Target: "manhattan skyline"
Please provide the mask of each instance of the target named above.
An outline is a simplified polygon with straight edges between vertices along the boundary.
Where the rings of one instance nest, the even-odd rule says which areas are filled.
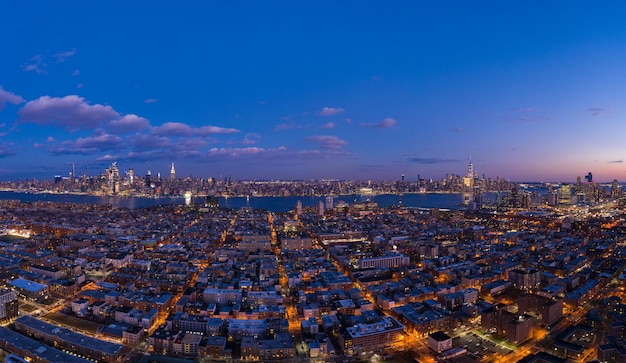
[[[0,18],[3,54],[0,64],[0,180],[32,178],[49,179],[56,174],[67,175],[74,162],[77,173],[97,174],[113,162],[142,176],[149,169],[167,175],[174,161],[177,176],[211,177],[230,176],[235,179],[398,179],[401,175],[439,179],[448,174],[465,175],[470,156],[478,174],[518,181],[574,181],[592,171],[596,181],[626,180],[623,101],[626,96],[626,26],[620,17],[626,5],[611,1],[598,8],[583,2],[465,4],[459,1],[442,4],[364,2],[258,3],[192,2],[181,5],[164,2],[89,4],[74,2],[51,4],[32,1],[6,4]]]

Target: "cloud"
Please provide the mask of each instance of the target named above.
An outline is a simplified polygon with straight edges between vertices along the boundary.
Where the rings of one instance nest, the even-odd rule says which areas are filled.
[[[587,111],[591,116],[596,117],[604,116],[609,114],[612,113],[608,110],[601,108],[593,107],[595,108],[588,108]]]
[[[541,121],[549,121],[550,119],[549,117],[539,116],[524,116],[520,117],[517,117],[513,119],[516,121],[527,123],[533,123]]]
[[[56,141],[54,137],[50,136],[48,136],[46,141],[48,142],[52,142]]]
[[[15,155],[16,153],[16,151],[8,145],[0,145],[0,158],[4,158]]]
[[[465,129],[461,128],[454,128],[450,130],[451,132],[458,133],[462,133],[466,131]]]
[[[237,133],[241,131],[234,128],[225,128],[214,126],[206,126],[195,128],[183,123],[175,122],[169,122],[153,128],[152,133],[156,135],[169,136],[204,136],[214,134],[222,134]]]
[[[106,154],[96,159],[98,161],[104,161],[108,162],[115,161],[126,161],[139,162],[152,161],[160,159],[166,158],[171,161],[172,155],[165,151],[161,150],[149,150],[151,151],[136,152],[132,151],[125,154],[117,154],[113,155],[109,154]]]
[[[534,106],[530,106],[528,107],[523,107],[511,109],[510,111],[514,113],[529,113],[534,112],[538,109]]]
[[[33,57],[26,63],[22,65],[22,69],[27,72],[31,71],[35,71],[38,74],[47,74],[45,67],[47,67],[47,62],[46,64],[43,60],[43,56],[42,54],[38,54]]]
[[[451,159],[435,158],[413,157],[408,157],[407,160],[414,163],[423,164],[432,164],[451,163],[455,163],[460,161],[461,160]]]
[[[150,135],[142,134],[137,134],[127,138],[127,144],[135,151],[141,151],[153,149],[169,149],[172,147],[172,143],[169,138],[161,136]]]
[[[619,159],[621,160],[614,160],[607,162],[610,163],[623,163],[623,160]]]
[[[12,104],[16,105],[21,103],[25,101],[21,96],[17,95],[16,94],[5,90],[0,85],[0,110],[3,110],[6,106],[6,104]]]
[[[260,141],[261,137],[259,134],[253,133],[248,133],[250,134],[246,134],[242,142],[245,145],[251,145],[256,144]]]
[[[344,112],[345,110],[342,108],[329,107],[324,107],[320,112],[319,110],[318,115],[323,116],[331,116],[339,114]]]
[[[115,156],[109,154],[107,154],[103,156],[96,159],[98,161],[115,161],[119,159],[117,158],[119,157]]]
[[[329,135],[320,135],[316,136],[313,136],[306,138],[307,141],[320,144],[320,147],[326,149],[339,149],[348,144],[348,142],[335,136]]]
[[[68,59],[76,54],[76,48],[71,49],[73,50],[63,52],[59,52],[50,56],[48,52],[36,55],[31,58],[25,63],[21,66],[22,70],[28,72],[33,71],[39,74],[47,74],[47,68],[49,63],[60,63],[64,62]],[[77,76],[81,71],[75,70],[72,74],[72,76]]]
[[[124,133],[134,132],[144,130],[150,127],[150,124],[148,120],[142,117],[132,114],[128,114],[116,120],[112,120],[107,124],[107,128],[114,132],[119,134]]]
[[[258,147],[247,147],[245,148],[212,148],[207,152],[207,156],[212,157],[225,157],[223,156],[235,157],[247,155],[256,155],[267,151],[266,149]]]
[[[70,95],[61,98],[55,97],[43,96],[36,100],[27,102],[18,112],[21,122],[26,123],[33,123],[41,126],[48,125],[54,125],[63,127],[69,130],[88,129],[93,129],[99,127],[105,122],[117,119],[121,116],[110,106],[98,105],[89,105],[83,98],[76,95]]]
[[[548,121],[551,119],[548,117],[535,114],[538,109],[532,105],[528,107],[522,107],[509,110],[509,115],[507,116],[509,120],[513,122],[534,123],[544,121]]]
[[[285,123],[279,124],[274,127],[274,131],[276,132],[288,130],[293,129],[298,129],[303,127],[292,122],[288,122],[290,123]]]
[[[66,61],[69,58],[75,55],[76,53],[76,48],[73,48],[72,50],[64,52],[60,52],[53,55],[53,56],[56,60],[57,63],[61,63]]]
[[[91,136],[87,137],[80,137],[75,140],[65,141],[60,144],[48,146],[44,147],[49,152],[56,155],[71,154],[90,155],[109,150],[113,150],[121,148],[123,145],[123,140],[119,136],[106,133],[102,130],[99,130]],[[42,147],[44,145],[38,145]]]
[[[158,101],[157,99],[153,98],[149,98],[143,101],[148,104],[157,103]]]
[[[332,129],[336,127],[335,123],[331,122],[329,122],[320,126],[321,129]]]
[[[390,118],[385,118],[385,119],[378,123],[361,123],[360,125],[361,127],[378,128],[389,128],[394,127],[397,123],[396,119]]]
[[[80,83],[76,85],[77,90],[78,89],[80,89],[84,88],[84,84],[82,83]]]

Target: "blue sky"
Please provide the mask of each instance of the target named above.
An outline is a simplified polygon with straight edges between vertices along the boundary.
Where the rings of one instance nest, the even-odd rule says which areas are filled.
[[[6,3],[0,13],[0,181],[27,178],[50,179],[56,174],[66,175],[74,162],[78,173],[97,174],[115,160],[123,171],[133,167],[140,176],[147,171],[166,173],[174,161],[178,176],[217,177],[230,175],[234,179],[398,179],[402,173],[410,180],[465,173],[470,155],[478,173],[518,181],[571,181],[591,171],[597,181],[626,180],[626,128],[624,103],[626,92],[626,24],[622,17],[626,6],[619,2],[603,2],[601,7],[589,2],[522,2],[312,1],[189,1],[181,4],[163,1],[60,2],[21,1]]]

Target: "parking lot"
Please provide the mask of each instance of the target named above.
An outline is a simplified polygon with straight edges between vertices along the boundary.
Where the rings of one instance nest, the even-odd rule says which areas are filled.
[[[467,349],[468,355],[477,360],[481,360],[495,354],[498,354],[504,356],[513,352],[513,350],[504,346],[496,341],[480,336],[473,332],[462,333],[459,337],[453,339],[453,346]]]

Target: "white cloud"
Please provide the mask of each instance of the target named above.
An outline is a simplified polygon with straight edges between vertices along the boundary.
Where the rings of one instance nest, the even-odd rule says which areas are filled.
[[[71,95],[60,98],[56,97],[43,96],[35,100],[27,102],[18,112],[21,122],[26,123],[33,123],[39,125],[54,125],[66,128],[70,130],[87,129],[93,129],[99,127],[105,122],[117,119],[121,116],[111,107],[97,104],[89,105],[83,98],[76,95]]]
[[[317,113],[321,116],[331,116],[339,114],[344,112],[345,110],[342,108],[329,107],[325,107],[320,111]]]
[[[21,103],[25,101],[24,100],[21,96],[17,95],[16,94],[5,90],[0,85],[0,110],[3,110],[6,106],[6,104],[12,104],[16,105]]]
[[[378,128],[389,128],[394,127],[397,123],[396,119],[390,118],[386,118],[380,122],[376,123],[361,123],[360,125],[361,127]]]
[[[342,139],[335,136],[329,135],[318,135],[316,136],[311,136],[306,139],[307,141],[316,143],[320,144],[320,147],[326,149],[337,149],[341,148],[349,143]]]

